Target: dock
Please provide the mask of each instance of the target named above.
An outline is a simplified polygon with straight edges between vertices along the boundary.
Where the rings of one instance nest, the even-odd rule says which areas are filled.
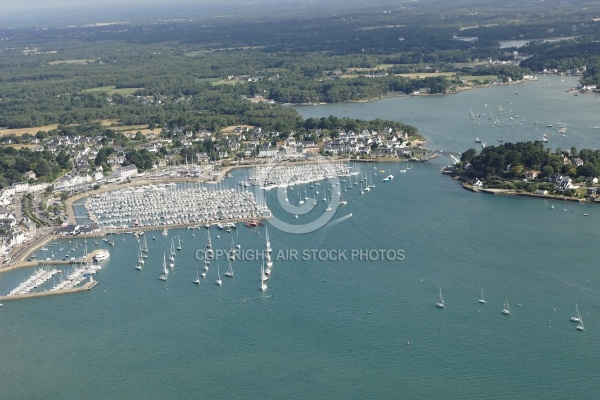
[[[98,250],[94,250],[87,255],[87,257],[80,257],[73,260],[44,260],[20,261],[14,263],[7,266],[0,267],[0,273],[7,272],[15,269],[47,265],[70,265],[81,264],[93,261],[95,256],[98,252]],[[24,259],[34,251],[33,250],[25,254],[25,256],[21,258]]]
[[[90,290],[95,287],[99,282],[92,280],[83,284],[82,286],[74,288],[61,290],[51,291],[36,292],[18,295],[8,296],[0,296],[0,302],[14,300],[42,297],[61,294],[74,293],[86,291]]]

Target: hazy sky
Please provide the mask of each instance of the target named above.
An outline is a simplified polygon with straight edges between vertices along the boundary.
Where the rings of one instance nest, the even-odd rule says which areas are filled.
[[[2,0],[1,3],[3,3],[1,9],[4,11],[11,10],[28,11],[34,11],[41,8],[55,8],[74,7],[81,8],[87,6],[109,5],[129,3],[142,5],[149,2],[146,0],[124,0],[126,1],[118,0],[24,0],[18,1]]]
[[[145,7],[151,5],[155,5],[194,4],[198,5],[214,3],[228,3],[237,2],[241,0],[228,0],[224,2],[216,0],[171,0],[167,1],[161,0],[13,0],[0,0],[0,12],[11,12],[16,11],[25,13],[51,9],[63,9],[67,8],[78,9],[85,9],[86,7],[95,8],[102,6],[107,8],[119,6],[123,6],[128,8],[137,7]]]

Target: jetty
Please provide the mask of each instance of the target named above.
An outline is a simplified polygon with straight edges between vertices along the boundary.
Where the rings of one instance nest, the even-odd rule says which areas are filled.
[[[12,300],[16,300],[34,298],[55,295],[71,293],[76,293],[90,290],[96,286],[98,282],[90,278],[90,280],[81,286],[73,288],[53,291],[32,292],[24,294],[15,295],[9,296],[0,296],[0,302]]]
[[[14,269],[32,267],[38,266],[69,265],[75,265],[80,264],[91,263],[94,259],[94,257],[99,253],[99,248],[89,253],[85,256],[67,260],[42,260],[20,261],[14,263],[0,268],[0,273],[9,271]],[[26,259],[27,257],[34,249],[23,256],[23,259]],[[54,236],[49,239],[56,239]]]

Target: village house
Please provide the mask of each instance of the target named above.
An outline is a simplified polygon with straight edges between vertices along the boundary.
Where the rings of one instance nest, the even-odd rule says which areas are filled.
[[[572,189],[574,190],[579,188],[580,187],[572,184],[572,180],[569,176],[564,176],[556,182],[556,190],[562,192],[566,190]]]
[[[536,179],[540,172],[541,171],[529,170],[525,172],[525,179],[530,180]]]
[[[136,166],[137,165],[131,164],[129,165],[124,166],[114,169],[112,173],[112,177],[116,178],[123,179],[130,177],[137,176],[138,174],[138,170]]]
[[[88,183],[90,183],[92,179],[89,175],[66,175],[56,180],[53,184],[53,190],[62,190],[71,188]]]
[[[23,174],[24,178],[28,180],[32,179],[36,179],[36,175],[35,172],[31,171],[28,171]]]

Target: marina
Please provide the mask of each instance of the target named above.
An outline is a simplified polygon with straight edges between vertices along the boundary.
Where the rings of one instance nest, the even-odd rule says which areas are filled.
[[[26,263],[21,263],[20,268],[30,267],[35,265],[39,266],[29,277],[20,283],[5,296],[1,299],[31,298],[53,293],[68,293],[75,292],[70,289],[77,289],[85,280],[89,278],[89,283],[96,282],[90,277],[103,267],[99,262],[107,259],[109,255],[108,250],[102,249],[97,249],[89,254],[85,253],[82,257],[67,261],[47,259],[42,261],[38,261]],[[38,289],[52,279],[54,280],[55,276],[59,276],[59,280],[50,287],[42,291]],[[91,289],[95,285],[87,284],[86,290]],[[54,266],[63,266],[61,271]],[[47,251],[47,249],[43,249],[40,251]]]
[[[332,179],[339,176],[348,176],[352,173],[346,162],[334,161],[325,161],[313,163],[295,165],[293,164],[275,164],[264,166],[257,166],[253,168],[250,176],[247,181],[241,181],[240,186],[246,187],[247,182],[264,190],[269,190],[275,187],[284,187],[315,182]]]
[[[156,229],[163,226],[181,226],[207,224],[230,220],[253,220],[262,218],[266,208],[255,201],[254,192],[236,188],[223,188],[219,185],[213,188],[209,186],[193,183],[180,185],[172,184],[150,185],[136,188],[111,191],[92,196],[85,200],[85,207],[91,221],[102,228],[137,228],[142,229],[150,227]]]

